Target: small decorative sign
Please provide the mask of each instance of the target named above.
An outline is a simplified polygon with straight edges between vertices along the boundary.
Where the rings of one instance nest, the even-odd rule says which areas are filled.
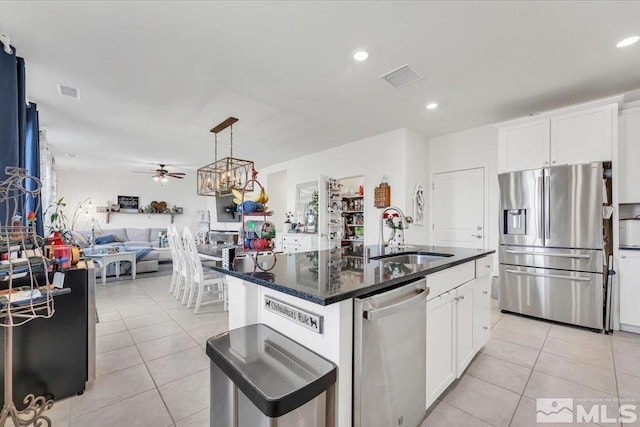
[[[128,212],[138,212],[139,206],[139,197],[135,196],[125,196],[119,195],[117,199],[118,199],[118,204],[120,207],[121,211]]]
[[[299,308],[273,298],[269,296],[265,296],[264,308],[269,311],[286,318],[293,322],[305,327],[319,334],[322,334],[323,320],[323,316],[318,315]]]

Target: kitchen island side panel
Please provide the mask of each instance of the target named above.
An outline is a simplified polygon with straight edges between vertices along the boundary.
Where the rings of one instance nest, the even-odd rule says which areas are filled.
[[[352,361],[353,299],[344,300],[327,306],[323,306],[236,278],[227,276],[229,301],[229,330],[255,323],[261,323],[269,326],[295,341],[335,363],[338,367],[338,376],[335,396],[336,412],[335,426],[350,426],[352,417]],[[322,333],[320,334],[294,322],[278,314],[268,311],[264,306],[265,297],[270,297],[279,301],[322,317]]]

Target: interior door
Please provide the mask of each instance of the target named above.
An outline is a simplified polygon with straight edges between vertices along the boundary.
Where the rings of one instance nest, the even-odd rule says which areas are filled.
[[[433,234],[432,241],[434,245],[442,246],[465,247],[482,249],[485,244],[484,215],[484,167],[466,170],[434,174],[432,190],[433,194],[433,221],[432,226]]]

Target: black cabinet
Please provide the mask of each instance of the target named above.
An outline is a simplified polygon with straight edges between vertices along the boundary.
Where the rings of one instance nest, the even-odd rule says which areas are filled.
[[[94,274],[93,270],[89,271],[85,268],[73,268],[65,272],[64,286],[71,288],[71,293],[57,296],[54,300],[55,313],[50,319],[39,318],[13,328],[13,399],[20,410],[24,408],[22,401],[27,394],[41,395],[58,400],[83,392],[88,378],[88,329],[89,286],[96,282],[88,280],[88,274]],[[4,331],[0,331],[0,344],[4,350],[5,342]],[[2,358],[0,374],[4,382],[4,362]],[[0,388],[0,395],[4,400],[4,390]]]

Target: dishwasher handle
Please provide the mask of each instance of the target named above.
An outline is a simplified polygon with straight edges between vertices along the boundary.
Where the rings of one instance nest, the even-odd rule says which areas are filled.
[[[429,293],[429,289],[420,288],[415,290],[415,295],[403,301],[387,306],[370,310],[364,310],[363,317],[368,320],[374,321],[386,316],[394,314],[420,301],[425,301]]]

